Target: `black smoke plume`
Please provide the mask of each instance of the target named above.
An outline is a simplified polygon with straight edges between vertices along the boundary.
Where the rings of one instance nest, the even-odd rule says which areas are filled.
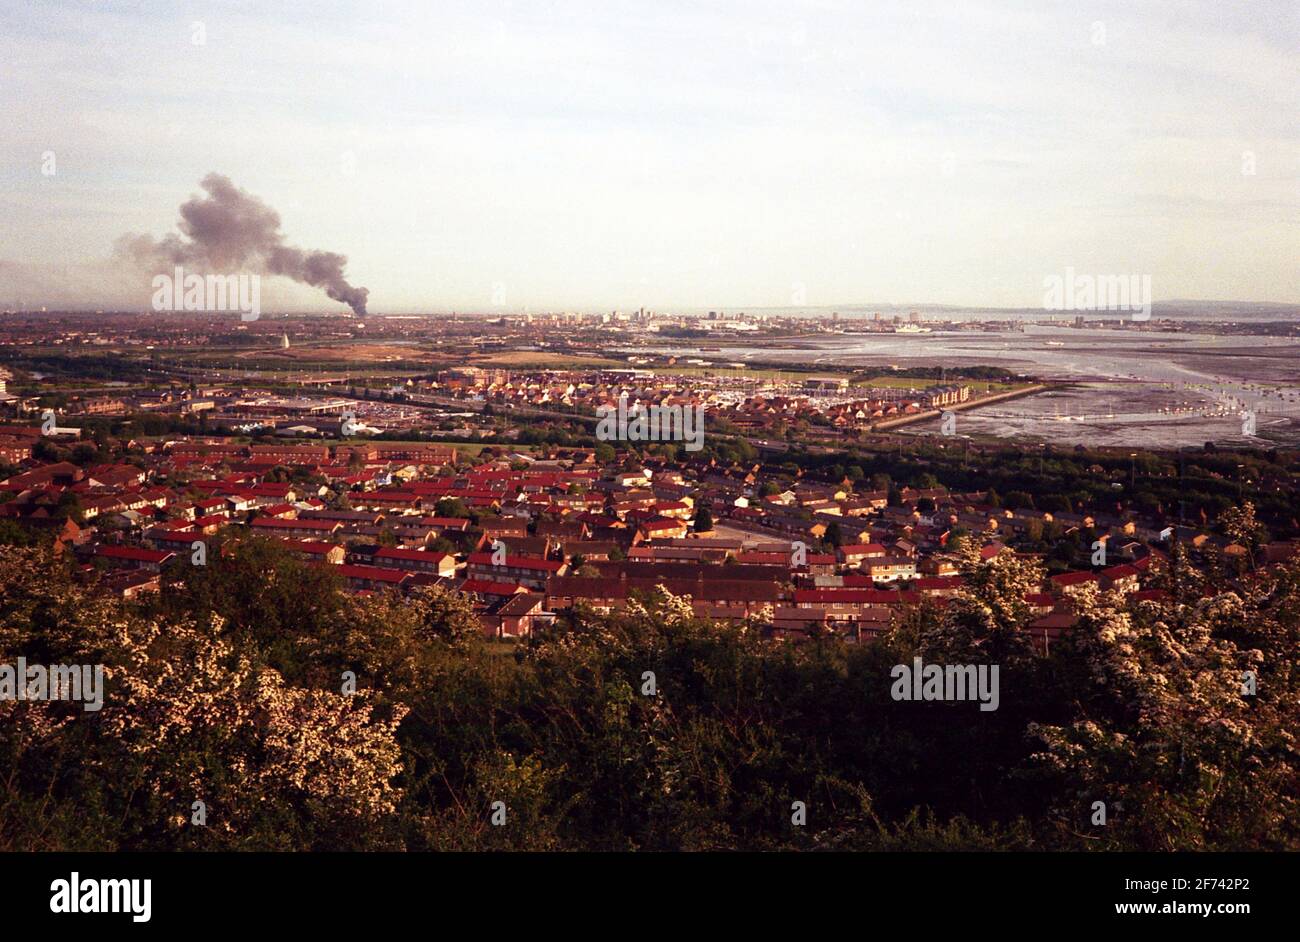
[[[152,266],[181,265],[221,272],[250,268],[272,275],[280,275],[323,289],[330,298],[348,304],[358,316],[366,313],[368,288],[351,286],[344,274],[347,256],[332,252],[303,250],[286,244],[280,229],[280,216],[272,207],[234,185],[226,176],[211,172],[200,182],[207,196],[194,196],[180,206],[179,235],[173,233],[158,241],[147,235],[125,236],[118,247],[142,264]]]

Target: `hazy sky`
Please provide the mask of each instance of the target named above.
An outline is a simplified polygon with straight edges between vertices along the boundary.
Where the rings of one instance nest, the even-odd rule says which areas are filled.
[[[106,262],[119,235],[173,231],[179,206],[213,170],[279,209],[289,242],[348,255],[350,280],[370,288],[371,311],[723,307],[932,302],[960,305],[1039,306],[1050,273],[1150,274],[1154,297],[1300,301],[1300,2],[1255,2],[821,2],[458,2],[43,2],[0,0],[0,302],[148,305],[148,296]],[[266,285],[267,304],[343,311],[311,289]]]

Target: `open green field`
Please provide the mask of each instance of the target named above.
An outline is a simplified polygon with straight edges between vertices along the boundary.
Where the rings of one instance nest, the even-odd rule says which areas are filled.
[[[852,380],[852,385],[880,388],[903,389],[923,389],[927,387],[945,384],[939,379],[912,377],[904,377],[888,374],[880,374],[873,376],[855,376]],[[980,379],[969,379],[961,377],[952,377],[947,380],[946,384],[957,384],[970,386],[973,395],[1002,392],[1022,387],[1030,384],[1023,382],[1003,382]]]
[[[492,354],[472,360],[471,365],[482,367],[512,367],[522,369],[532,368],[547,369],[571,369],[576,370],[601,368],[606,369],[631,368],[627,362],[608,358],[536,351],[513,351]]]
[[[658,376],[726,376],[753,379],[799,382],[814,376],[842,377],[848,374],[831,372],[809,372],[786,370],[771,368],[736,368],[719,365],[701,366],[664,366],[652,365],[644,368],[652,371]]]
[[[470,443],[444,442],[452,445],[459,451],[470,456],[477,456],[486,448],[496,448],[511,453],[517,452],[527,454],[536,450],[536,446],[514,444],[505,442],[497,443]]]

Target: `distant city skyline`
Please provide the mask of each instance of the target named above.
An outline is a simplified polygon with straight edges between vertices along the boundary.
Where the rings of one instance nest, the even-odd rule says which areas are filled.
[[[1300,304],[1300,130],[1297,125],[1300,8],[1286,1],[1233,8],[1210,2],[1136,9],[1122,3],[969,4],[786,4],[476,3],[465,0],[427,10],[413,3],[368,10],[337,2],[201,9],[182,4],[0,5],[0,306],[148,309],[148,280],[113,253],[123,234],[167,235],[206,175],[216,171],[278,211],[289,244],[346,255],[350,282],[369,289],[372,313],[417,311],[682,310],[896,305],[1039,309],[1045,277],[1064,271],[1151,277],[1153,297]],[[347,310],[318,291],[266,277],[264,310]]]

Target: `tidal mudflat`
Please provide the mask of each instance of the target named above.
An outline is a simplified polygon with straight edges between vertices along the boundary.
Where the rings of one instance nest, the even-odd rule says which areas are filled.
[[[996,365],[1073,385],[1065,388],[964,413],[959,417],[963,433],[1064,443],[1121,446],[1169,447],[1250,441],[1247,414],[1253,414],[1255,440],[1289,443],[1300,441],[1300,343],[1282,338],[1140,331],[1132,329],[1084,329],[1030,325],[1021,332],[934,331],[921,334],[846,334],[808,339],[796,347],[757,350],[742,346],[724,346],[716,356],[734,359],[809,363],[854,367],[879,367]],[[909,430],[921,434],[933,432],[932,423],[921,423]]]

